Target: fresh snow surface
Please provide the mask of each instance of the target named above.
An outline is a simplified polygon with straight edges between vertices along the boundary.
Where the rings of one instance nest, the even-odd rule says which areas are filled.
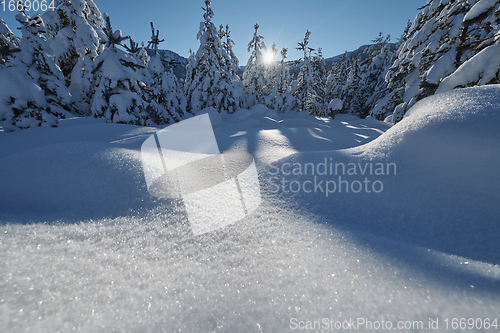
[[[417,103],[403,120],[392,128],[372,118],[363,119],[341,114],[333,120],[315,118],[302,113],[279,115],[263,110],[253,114],[239,110],[236,115],[223,115],[215,133],[221,151],[246,150],[254,156],[259,174],[263,203],[252,216],[222,229],[194,237],[182,202],[150,197],[142,170],[140,149],[143,142],[160,128],[107,124],[92,118],[63,119],[58,128],[38,128],[10,133],[0,131],[0,328],[0,332],[81,331],[92,332],[290,332],[298,321],[346,320],[362,318],[371,321],[422,321],[427,332],[429,318],[438,319],[443,332],[445,319],[459,318],[500,318],[500,224],[500,179],[497,172],[500,168],[500,85],[458,90],[434,96]],[[273,174],[289,181],[313,181],[313,175],[283,175],[293,170],[292,165],[324,162],[361,164],[395,163],[398,171],[385,176],[365,175],[343,177],[352,184],[355,180],[381,181],[385,187],[381,193],[294,193],[276,189]],[[320,180],[337,180],[338,176],[318,176]]]

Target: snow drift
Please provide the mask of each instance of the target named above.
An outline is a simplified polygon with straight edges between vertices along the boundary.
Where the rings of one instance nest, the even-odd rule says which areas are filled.
[[[326,318],[335,321],[363,318],[378,321],[422,321],[427,325],[429,319],[497,317],[500,304],[499,231],[499,132],[500,86],[456,90],[417,102],[409,116],[382,134],[388,127],[381,122],[341,115],[332,121],[299,114],[282,115],[278,118],[240,119],[238,115],[225,115],[214,133],[222,151],[246,150],[257,159],[263,203],[252,216],[218,231],[198,236],[192,234],[183,205],[179,201],[154,199],[148,194],[139,156],[141,144],[159,128],[142,128],[129,125],[104,124],[94,119],[64,119],[58,128],[39,128],[11,133],[0,132],[0,258],[0,331],[5,332],[59,331],[158,331],[273,332],[290,331],[293,322]],[[346,175],[344,179],[352,183],[367,176],[384,184],[382,193],[337,193],[275,192],[269,176],[286,163],[321,163],[326,159],[338,164],[395,163],[398,171],[387,175]],[[309,174],[286,179],[300,182],[312,180]]]

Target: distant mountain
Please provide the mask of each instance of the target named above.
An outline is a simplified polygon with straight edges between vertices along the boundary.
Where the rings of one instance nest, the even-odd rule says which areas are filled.
[[[364,45],[353,51],[347,52],[347,54],[349,58],[353,58],[357,57],[358,54],[363,54],[364,51],[368,48],[374,44],[370,44],[368,45]],[[327,67],[328,68],[330,68],[334,62],[340,60],[345,53],[343,53],[333,57],[327,58],[325,60]]]

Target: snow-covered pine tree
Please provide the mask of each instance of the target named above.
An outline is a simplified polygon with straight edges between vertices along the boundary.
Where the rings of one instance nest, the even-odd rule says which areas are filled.
[[[104,50],[104,44],[106,41],[106,36],[103,28],[101,15],[99,11],[94,14],[100,17],[91,16],[94,22],[98,22],[97,25],[88,21],[90,7],[86,0],[58,0],[57,10],[53,11],[48,11],[43,14],[43,19],[46,25],[46,34],[47,40],[53,50],[57,62],[66,78],[70,80],[70,75],[79,57],[87,57],[92,60]]]
[[[393,48],[390,43],[390,36],[383,37],[381,32],[375,40],[372,41],[375,43],[363,51],[359,64],[359,73],[360,79],[358,85],[357,99],[360,101],[360,109],[355,113],[360,117],[364,118],[369,115],[370,110],[373,108],[378,100],[386,96],[387,90],[387,84],[385,78],[387,71],[392,62]]]
[[[163,117],[167,123],[172,123],[180,121],[185,114],[187,103],[186,99],[176,77],[173,73],[171,66],[168,63],[164,65],[159,55],[155,54],[148,62],[148,69],[152,76],[152,83],[149,92],[153,100],[159,104],[165,111]]]
[[[399,47],[398,56],[391,67],[389,76],[403,76],[405,84],[404,93],[402,97],[402,103],[395,108],[392,121],[397,122],[401,120],[408,109],[419,100],[435,93],[441,81],[456,70],[461,63],[466,60],[457,48],[461,42],[461,28],[465,16],[475,1],[463,0],[449,1],[429,0],[417,16],[408,32],[407,40]],[[393,103],[392,99],[387,103]]]
[[[136,54],[140,51],[139,44],[136,42],[131,38],[129,38],[129,42],[130,46],[125,45],[127,44],[122,44],[122,45],[131,55],[135,55]],[[146,43],[142,42],[142,46],[144,49],[145,44]]]
[[[372,115],[380,102],[381,106],[388,97],[389,99],[391,93],[388,89],[388,85],[385,78],[394,60],[395,48],[394,44],[390,44],[390,36],[385,37],[385,40],[380,33],[379,38],[373,40],[376,44],[371,47],[369,51],[371,55],[371,60],[368,66],[367,71],[363,76],[362,80],[362,84],[369,87],[368,99],[367,99],[362,117]]]
[[[150,42],[149,40],[147,49],[151,49],[155,52],[153,53],[156,54],[158,53],[158,48],[160,43],[164,42],[164,39],[160,40],[159,35],[159,30],[155,30],[153,22],[150,22],[152,32],[152,36]]]
[[[281,60],[277,66],[276,75],[276,83],[274,88],[275,104],[275,109],[279,112],[286,112],[295,111],[298,107],[297,100],[293,95],[290,71],[290,67],[286,61],[288,49],[286,48],[282,48],[281,53]]]
[[[133,52],[132,53],[138,63],[143,65],[147,67],[149,62],[151,58],[148,53],[145,47],[145,43],[143,41],[142,46],[142,47]],[[130,50],[133,51],[133,49]]]
[[[205,0],[204,15],[204,20],[200,24],[200,29],[196,38],[200,41],[200,46],[195,55],[190,57],[190,61],[187,68],[187,74],[184,86],[187,99],[187,111],[195,114],[201,110],[209,107],[213,107],[220,112],[224,111],[231,114],[242,106],[244,99],[244,91],[238,76],[234,74],[228,68],[226,61],[226,53],[219,37],[218,31],[215,25],[212,21],[214,14],[211,4],[211,0]]]
[[[405,91],[406,81],[406,76],[409,74],[411,62],[399,57],[402,53],[402,49],[409,37],[409,32],[412,26],[412,22],[408,21],[405,29],[398,41],[394,47],[394,51],[390,55],[384,79],[385,82],[380,82],[376,89],[376,98],[375,103],[371,108],[370,115],[380,120],[384,120],[393,113],[397,106],[402,105],[403,101],[403,96]]]
[[[264,37],[258,34],[259,25],[256,23],[254,26],[255,31],[252,39],[248,44],[247,51],[251,53],[243,74],[243,83],[252,99],[253,103],[264,104],[264,89],[266,85],[266,70],[263,58],[263,53],[267,49],[264,40],[263,42]]]
[[[43,14],[43,18],[46,25],[46,31],[47,41],[51,47],[57,63],[61,69],[73,98],[72,101],[75,105],[78,113],[84,115],[90,114],[90,104],[95,88],[93,73],[95,60],[98,55],[103,52],[107,38],[104,29],[104,22],[100,12],[91,0],[60,0],[55,3],[57,9],[53,11],[48,11]]]
[[[152,32],[152,40],[150,44],[154,45],[154,50],[155,54],[150,58],[144,47],[144,42],[142,49],[139,53],[139,58],[148,68],[151,78],[151,85],[148,91],[151,98],[164,109],[163,113],[167,123],[179,122],[184,115],[187,106],[187,102],[176,76],[174,75],[171,63],[162,60],[158,53],[158,45],[165,40],[159,40],[159,30],[155,31],[151,22]],[[142,58],[140,55],[142,52]]]
[[[359,115],[363,107],[365,100],[365,92],[363,88],[360,84],[362,71],[361,68],[361,54],[357,54],[356,58],[352,59],[351,65],[344,88],[342,94],[342,98],[344,105],[345,112],[350,114]]]
[[[29,69],[28,74],[34,78],[43,90],[47,101],[52,107],[55,113],[63,114],[63,111],[74,111],[71,100],[71,96],[65,84],[63,73],[57,64],[56,64],[52,55],[52,50],[42,35],[45,31],[45,26],[42,17],[38,14],[31,18],[22,12],[16,16],[16,20],[22,24],[22,37],[20,47],[21,51],[19,55],[19,60],[25,64]]]
[[[0,17],[0,68],[9,60],[15,57],[16,53],[20,52],[19,45],[19,39],[16,37],[14,35],[6,23]]]
[[[283,94],[289,91],[290,85],[290,69],[286,61],[288,50],[287,48],[282,48],[281,53],[281,59],[277,66],[276,73],[276,78],[275,89],[277,94]]]
[[[230,69],[232,75],[237,75],[240,70],[239,65],[239,60],[233,50],[234,42],[231,38],[230,36],[231,32],[230,33],[229,25],[226,25],[224,32],[223,30],[223,35],[225,39],[223,42],[224,49],[226,53],[226,57],[229,69]],[[221,29],[223,29],[222,26],[221,24]]]
[[[313,75],[313,89],[316,94],[312,108],[310,112],[313,115],[320,117],[326,117],[329,113],[328,107],[329,101],[327,101],[326,90],[326,78],[327,80],[326,63],[323,57],[322,50],[323,49],[319,48],[314,56],[311,60],[311,64]]]
[[[278,50],[276,46],[276,43],[272,43],[271,49],[268,53],[268,59],[266,59],[266,88],[272,90],[276,84],[277,70],[276,58],[278,53]]]
[[[123,37],[120,30],[113,32],[109,17],[105,13],[106,31],[108,42],[106,50],[97,57],[96,62],[95,76],[97,85],[92,103],[92,112],[95,118],[103,118],[109,122],[139,125],[167,124],[171,121],[168,114],[153,98],[146,83],[144,66],[137,63],[136,58],[115,47],[129,37]]]
[[[468,59],[460,65],[456,71],[441,82],[437,92],[444,92],[459,87],[500,83],[500,2],[492,0],[481,0],[474,5],[464,17],[462,30],[461,43],[457,50],[462,59]]]
[[[297,100],[298,104],[298,111],[312,110],[317,95],[314,89],[313,75],[313,71],[310,58],[310,52],[314,50],[310,48],[309,49],[308,45],[311,32],[307,29],[303,42],[299,42],[297,49],[303,51],[304,55],[302,59],[302,65],[299,72],[297,80],[298,84],[296,89],[294,89],[294,96]]]
[[[71,104],[71,96],[65,84],[63,74],[55,62],[49,46],[42,35],[45,31],[45,25],[40,15],[29,17],[22,9],[15,19],[21,24],[22,37],[20,43],[20,52],[18,56],[7,64],[0,74],[0,119],[6,121],[4,127],[8,130],[22,129],[44,125],[57,126],[58,119],[65,116],[74,109]]]
[[[350,66],[349,61],[349,56],[347,50],[338,61],[334,62],[327,78],[326,88],[326,92],[327,100],[331,102],[333,100],[338,99],[343,100],[344,96],[343,95],[344,88],[346,84]]]
[[[276,101],[277,97],[276,95],[277,65],[275,61],[277,56],[278,50],[275,43],[272,44],[271,50],[267,51],[265,62],[265,84],[262,90],[262,99],[264,103],[268,108],[272,109],[276,109]]]
[[[183,83],[183,87],[185,95],[187,95],[187,89],[186,91],[188,79],[192,77],[193,75],[194,66],[196,65],[195,56],[195,55],[191,48],[189,50],[189,54],[188,61],[186,67],[186,78]]]

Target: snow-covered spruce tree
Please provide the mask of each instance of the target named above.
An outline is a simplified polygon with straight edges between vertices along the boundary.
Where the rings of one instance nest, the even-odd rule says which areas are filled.
[[[109,18],[105,13],[106,27],[106,32],[108,40],[107,49],[96,58],[95,80],[97,84],[92,102],[92,112],[95,118],[104,118],[108,122],[140,125],[169,124],[170,118],[164,109],[154,101],[145,82],[145,73],[144,66],[138,64],[135,58],[115,47],[128,37],[123,37],[120,30],[113,32]]]
[[[374,108],[379,100],[387,96],[387,84],[385,80],[385,77],[389,68],[392,63],[394,51],[394,47],[390,43],[390,36],[383,37],[381,32],[376,40],[373,40],[374,44],[364,51],[366,57],[361,64],[361,76],[359,85],[363,91],[364,95],[362,99],[364,101],[361,109],[358,115],[363,118],[369,115],[370,111]]]
[[[406,77],[409,73],[411,63],[409,61],[400,59],[399,57],[402,53],[403,46],[409,38],[409,32],[412,26],[412,22],[408,21],[406,28],[391,52],[388,61],[387,69],[385,71],[384,82],[381,82],[377,85],[374,98],[375,104],[372,104],[371,108],[370,115],[380,120],[384,120],[389,116],[391,116],[397,106],[402,104],[405,91],[406,81]]]
[[[315,100],[317,95],[314,89],[314,76],[313,69],[311,64],[310,55],[310,51],[314,50],[308,47],[309,39],[311,32],[307,29],[303,42],[299,42],[297,49],[303,51],[304,55],[302,59],[302,65],[299,72],[297,80],[298,84],[294,92],[294,96],[297,100],[298,106],[298,111],[303,111],[307,110],[311,111],[313,109]]]
[[[327,78],[326,87],[326,92],[327,100],[331,101],[335,99],[344,99],[343,92],[346,84],[350,66],[350,57],[346,51],[338,61],[334,62]]]
[[[266,69],[263,57],[263,53],[267,49],[264,40],[263,42],[264,37],[258,34],[259,25],[255,24],[254,28],[255,30],[253,38],[248,44],[247,51],[251,53],[243,74],[243,83],[252,99],[256,104],[264,104],[264,91],[266,84]]]
[[[9,61],[0,73],[0,119],[6,121],[4,127],[8,130],[22,129],[44,125],[51,126],[56,126],[59,118],[63,117],[73,110],[71,103],[71,96],[65,84],[63,74],[53,59],[50,48],[42,35],[45,31],[45,26],[40,14],[29,18],[22,9],[15,19],[21,24],[22,38],[20,42],[20,51],[17,57]]]
[[[149,62],[151,58],[145,48],[145,44],[143,41],[142,46],[142,47],[135,52],[131,49],[133,53],[132,53],[138,63],[143,65],[147,67]]]
[[[392,121],[397,122],[403,118],[407,110],[419,100],[435,93],[442,79],[454,72],[462,62],[467,60],[465,54],[461,54],[457,47],[461,45],[462,25],[465,16],[475,1],[463,0],[450,1],[428,0],[427,4],[417,16],[409,30],[406,41],[400,46],[397,58],[390,69],[391,76],[401,74],[404,78],[405,86],[402,103],[395,108]]]
[[[276,59],[278,52],[278,50],[275,43],[273,43],[271,47],[271,49],[268,53],[266,61],[266,88],[272,90],[276,84],[277,74],[277,68]]]
[[[353,114],[363,118],[368,116],[370,110],[376,105],[377,101],[387,95],[387,84],[385,80],[385,76],[393,58],[393,46],[389,43],[390,35],[384,38],[380,32],[378,39],[373,40],[374,44],[365,49],[354,58],[348,56],[347,53],[338,61],[334,63],[327,81],[327,102],[337,98],[342,100],[343,109],[339,112]]]
[[[500,83],[500,2],[489,0],[481,0],[473,6],[464,18],[462,32],[461,44],[458,48],[458,52],[466,59],[454,73],[447,77],[441,82],[437,92],[444,92],[459,87]]]
[[[164,42],[164,39],[160,39],[159,36],[159,30],[155,30],[153,22],[150,22],[152,32],[152,36],[151,39],[148,43],[148,47],[147,48],[154,51],[154,54],[158,54],[158,48],[160,43]]]
[[[310,113],[315,116],[324,117],[328,116],[329,112],[328,107],[329,101],[327,101],[326,90],[326,82],[327,76],[325,59],[323,57],[321,48],[319,48],[315,55],[311,60],[311,64],[313,75],[313,89],[316,94]]]
[[[173,73],[171,66],[168,64],[164,66],[158,54],[152,57],[148,63],[148,69],[152,76],[152,83],[149,92],[153,100],[159,104],[165,111],[163,114],[167,123],[173,123],[181,120],[185,113],[187,102],[176,77]]]
[[[200,24],[200,29],[196,38],[200,41],[200,46],[195,55],[190,57],[190,61],[187,67],[187,74],[184,86],[187,99],[187,111],[195,114],[201,110],[209,107],[213,107],[220,112],[224,111],[231,114],[242,106],[244,99],[244,89],[238,76],[231,71],[226,61],[226,53],[219,37],[218,31],[215,25],[212,21],[214,14],[211,4],[211,0],[205,0],[204,15],[204,20]]]
[[[20,52],[19,45],[19,39],[16,37],[14,35],[6,23],[0,18],[0,68],[9,60],[15,57],[16,53]]]
[[[283,94],[288,92],[290,87],[291,79],[290,74],[290,70],[289,66],[286,61],[288,50],[287,48],[282,48],[281,53],[281,59],[277,66],[276,71],[276,78],[275,89],[277,94]]]
[[[88,57],[93,61],[104,49],[106,38],[103,21],[102,17],[95,4],[89,5],[86,0],[58,0],[56,11],[48,11],[43,14],[43,19],[46,25],[46,36],[48,42],[52,48],[57,62],[66,78],[70,81],[70,76],[73,69],[77,62],[79,57]],[[91,18],[92,23],[86,19]],[[95,13],[91,9],[95,9]]]
[[[107,38],[104,29],[104,22],[100,12],[91,0],[60,0],[56,2],[57,10],[44,12],[43,17],[46,27],[47,41],[51,47],[57,63],[61,69],[73,98],[72,101],[75,105],[78,113],[84,115],[90,114],[90,104],[95,88],[93,73],[95,58],[103,52]]]
[[[276,104],[278,97],[276,94],[277,76],[277,65],[275,61],[278,51],[274,42],[271,49],[267,54],[267,58],[265,61],[265,84],[262,90],[262,99],[264,103],[268,108],[272,109],[276,109],[277,105]]]
[[[231,83],[231,90],[241,98],[240,107],[247,107],[248,105],[247,98],[248,100],[248,95],[241,79],[238,73],[240,72],[239,64],[239,60],[233,50],[234,42],[230,37],[230,33],[229,25],[226,25],[225,30],[221,24],[220,29],[220,34],[223,47],[223,57],[225,58],[226,70],[230,73]]]
[[[234,42],[230,37],[230,30],[227,24],[225,28],[223,25],[220,25],[219,30],[219,37],[222,43],[224,51],[223,55],[225,59],[225,63],[228,70],[233,74],[238,74],[239,70],[239,60],[236,56],[233,50]]]
[[[351,65],[344,88],[342,94],[342,99],[344,103],[344,108],[345,112],[350,114],[359,115],[361,111],[366,100],[366,94],[364,88],[360,85],[362,72],[361,65],[361,54],[357,54],[356,58],[352,59]]]
[[[276,71],[276,83],[274,87],[275,105],[275,109],[279,112],[286,112],[295,111],[298,106],[297,102],[293,94],[291,83],[290,67],[286,61],[288,49],[284,47],[281,51],[281,61],[278,63]]]

